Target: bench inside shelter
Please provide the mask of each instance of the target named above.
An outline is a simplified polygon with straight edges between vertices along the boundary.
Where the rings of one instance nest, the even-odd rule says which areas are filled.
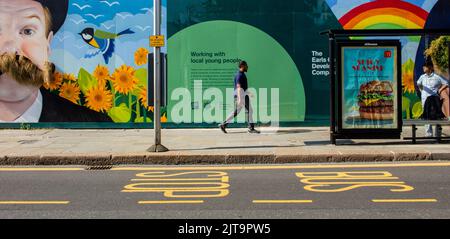
[[[412,137],[405,137],[402,139],[407,140],[412,140],[413,145],[414,144],[419,140],[430,139],[434,139],[438,141],[439,142],[444,139],[450,139],[450,136],[446,136],[442,137],[443,136],[433,137],[417,137],[417,132],[418,128],[416,127],[421,126],[430,125],[438,127],[446,126],[450,126],[450,120],[422,120],[418,119],[420,120],[404,120],[403,122],[403,126],[410,126],[412,130]]]

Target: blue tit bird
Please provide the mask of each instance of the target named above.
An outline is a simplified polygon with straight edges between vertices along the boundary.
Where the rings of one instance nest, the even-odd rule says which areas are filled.
[[[99,50],[95,51],[96,52],[86,54],[84,58],[91,58],[101,53],[102,54],[106,64],[108,64],[111,57],[114,52],[115,48],[115,39],[123,35],[136,33],[129,29],[129,28],[117,34],[113,33],[106,32],[101,30],[96,30],[93,28],[86,28],[80,33],[79,33],[84,41],[91,46]]]

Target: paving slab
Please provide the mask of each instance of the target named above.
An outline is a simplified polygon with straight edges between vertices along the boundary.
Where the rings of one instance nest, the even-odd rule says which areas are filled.
[[[427,141],[414,145],[410,141],[398,140],[339,140],[337,145],[331,145],[329,141],[329,128],[323,127],[293,127],[295,128],[262,129],[262,134],[248,134],[246,129],[230,129],[228,134],[224,134],[218,129],[163,129],[162,134],[162,143],[171,150],[165,153],[153,153],[147,152],[153,141],[153,129],[137,129],[125,130],[121,129],[83,130],[61,129],[29,130],[0,130],[0,165],[114,165],[137,164],[163,164],[167,165],[190,164],[261,164],[284,163],[361,162],[435,160],[450,160],[450,148],[448,143],[438,144],[432,141]],[[446,127],[443,134],[450,135],[450,128]],[[408,128],[404,128],[404,132],[409,133]]]

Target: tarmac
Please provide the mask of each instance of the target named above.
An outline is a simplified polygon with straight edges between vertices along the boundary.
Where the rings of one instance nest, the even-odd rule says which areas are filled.
[[[0,130],[0,165],[7,166],[46,165],[85,165],[90,166],[139,165],[184,165],[235,164],[270,164],[303,163],[374,162],[441,160],[450,160],[450,148],[448,142],[439,144],[433,141],[420,142],[415,145],[408,141],[400,139],[394,140],[338,140],[338,145],[330,145],[329,128],[325,127],[299,127],[274,129],[262,128],[262,134],[249,134],[246,129],[229,129],[229,134],[224,134],[218,129],[162,129],[162,143],[171,150],[164,153],[150,153],[146,150],[154,143],[153,129],[113,130],[36,129],[28,130]],[[404,127],[405,137],[411,134],[411,129]],[[450,128],[446,127],[443,135],[450,135]],[[420,128],[418,137],[424,132]]]

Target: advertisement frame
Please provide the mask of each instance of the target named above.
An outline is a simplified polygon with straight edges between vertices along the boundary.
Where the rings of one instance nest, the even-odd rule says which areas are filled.
[[[337,55],[336,59],[337,65],[336,69],[337,79],[337,129],[336,133],[349,138],[370,139],[400,139],[402,130],[402,94],[401,53],[401,44],[399,40],[336,40],[337,48]],[[343,115],[343,103],[342,98],[343,82],[342,68],[344,64],[342,60],[343,48],[346,47],[375,47],[373,46],[390,47],[394,47],[397,51],[396,57],[397,57],[396,61],[397,89],[395,93],[397,94],[397,121],[396,128],[389,129],[377,128],[349,129],[344,129],[342,117]]]

